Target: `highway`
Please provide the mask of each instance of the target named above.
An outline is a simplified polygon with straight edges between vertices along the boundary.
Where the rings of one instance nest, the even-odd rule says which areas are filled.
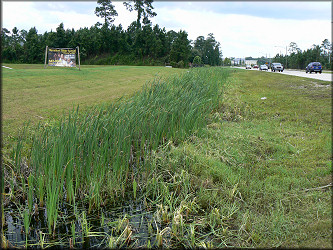
[[[287,69],[282,72],[271,72],[270,68],[267,72],[275,74],[284,74],[296,76],[303,77],[305,77],[319,80],[326,81],[331,81],[332,83],[332,73],[311,73],[306,73],[305,70],[291,70]],[[252,70],[259,71],[259,69],[255,69],[251,68],[252,69],[246,69],[247,70]],[[234,67],[236,68],[245,69],[245,67]]]

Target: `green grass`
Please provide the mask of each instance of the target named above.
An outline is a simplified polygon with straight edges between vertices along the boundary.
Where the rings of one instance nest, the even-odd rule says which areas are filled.
[[[57,117],[61,115],[63,111],[67,111],[77,107],[78,104],[82,108],[103,103],[108,103],[122,96],[129,96],[142,87],[148,80],[152,79],[156,76],[164,76],[181,72],[182,70],[163,67],[96,66],[81,66],[81,70],[70,68],[47,67],[45,70],[43,65],[17,64],[5,64],[13,69],[2,68],[2,115],[3,137],[6,141],[9,136],[16,136],[17,128],[23,126],[23,123],[29,120],[35,125],[40,121],[44,122]]]
[[[67,202],[75,203],[75,198],[86,205],[87,213],[98,210],[101,203],[125,199],[142,200],[147,210],[154,214],[147,223],[149,236],[147,246],[182,247],[301,247],[332,248],[332,211],[331,188],[320,188],[332,182],[331,125],[331,85],[323,81],[257,71],[232,70],[228,78],[218,69],[201,68],[164,80],[157,79],[150,85],[145,85],[138,93],[110,106],[106,105],[109,99],[104,99],[97,109],[88,109],[70,112],[62,118],[56,117],[53,123],[41,124],[40,131],[44,131],[30,144],[17,144],[16,158],[18,163],[30,151],[25,149],[33,144],[32,159],[25,164],[41,167],[34,170],[46,179],[35,178],[36,196],[40,202],[44,200],[52,213],[48,224],[50,232],[57,224],[58,203],[67,198]],[[123,223],[127,214],[119,216],[119,223],[108,223],[112,229],[104,240],[112,247],[126,246],[139,247],[130,237],[138,237],[129,220]],[[95,67],[88,70],[110,71],[117,67]],[[15,187],[14,194],[26,193],[23,188]],[[65,108],[59,105],[54,107],[55,113]],[[45,192],[40,192],[43,185],[49,185]],[[131,71],[134,67],[124,67],[125,71]],[[12,163],[18,168],[26,165]],[[118,154],[123,155],[125,160],[119,159]],[[207,104],[206,97],[213,97]],[[81,227],[88,225],[86,220]],[[8,179],[6,186],[11,186]],[[21,115],[20,122],[25,121]]]
[[[73,111],[52,125],[39,124],[32,138],[22,136],[13,152],[12,162],[14,170],[24,181],[26,169],[34,175],[36,180],[39,176],[43,176],[46,190],[46,205],[49,233],[54,233],[57,223],[58,209],[65,196],[70,203],[75,203],[76,200],[83,200],[89,205],[88,212],[99,211],[102,200],[114,201],[119,199],[120,193],[124,194],[136,174],[144,171],[144,164],[143,159],[153,150],[168,140],[182,140],[190,133],[201,128],[205,123],[205,118],[211,110],[218,107],[222,87],[227,76],[227,72],[221,69],[193,70],[189,73],[164,79],[157,78],[152,82],[143,86],[141,90],[125,101],[101,106],[79,114],[79,109]],[[74,198],[74,182],[80,191]],[[26,146],[28,150],[25,154],[22,143]],[[36,181],[36,186],[41,183]]]
[[[332,211],[331,188],[321,189],[311,189],[332,183],[331,126],[331,87],[327,82],[308,80],[296,77],[269,74],[265,72],[250,72],[235,70],[226,89],[220,110],[212,114],[210,123],[205,130],[188,138],[181,145],[169,147],[158,152],[152,159],[152,164],[158,169],[158,178],[163,180],[168,189],[167,193],[160,196],[156,193],[160,188],[153,189],[154,179],[148,178],[147,190],[151,197],[159,198],[159,202],[167,205],[169,193],[178,192],[178,205],[188,197],[196,201],[198,213],[189,216],[188,221],[197,221],[196,233],[206,234],[207,221],[214,230],[213,246],[260,247],[311,247],[328,248],[332,247]],[[182,174],[182,180],[176,181],[178,174]],[[163,171],[172,173],[172,177]],[[191,183],[188,189],[186,183]]]

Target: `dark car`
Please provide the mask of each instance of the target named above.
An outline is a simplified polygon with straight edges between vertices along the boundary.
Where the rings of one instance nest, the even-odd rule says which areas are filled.
[[[306,73],[310,72],[308,73],[310,73],[314,72],[319,73],[317,72],[322,73],[322,66],[320,62],[311,62],[311,64],[310,62],[306,68]]]
[[[271,66],[271,71],[275,72],[276,71],[283,72],[284,68],[282,64],[280,63],[272,63]]]

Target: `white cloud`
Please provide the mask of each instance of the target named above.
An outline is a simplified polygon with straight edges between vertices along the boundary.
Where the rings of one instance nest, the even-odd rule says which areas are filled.
[[[123,4],[122,2],[112,2],[112,3],[115,7],[116,10],[118,14],[114,22],[115,25],[117,25],[121,24],[123,28],[123,29],[127,29],[128,26],[134,21],[136,21],[137,17],[136,13],[135,11],[129,12]]]
[[[195,40],[198,36],[202,35],[206,37],[209,33],[213,33],[215,37],[221,44],[223,55],[227,57],[264,56],[273,56],[281,50],[284,54],[285,50],[273,46],[285,46],[292,42],[296,42],[302,50],[310,48],[313,43],[318,44],[326,38],[331,39],[331,25],[329,21],[319,20],[303,20],[279,19],[256,17],[247,15],[233,14],[221,14],[210,11],[202,12],[197,10],[177,9],[164,8],[160,8],[155,21],[160,24],[169,24],[168,30],[173,29],[178,32],[181,29],[187,31],[190,39]]]
[[[153,23],[170,30],[178,31],[182,29],[188,33],[190,39],[194,40],[201,35],[206,37],[209,33],[213,33],[217,41],[221,43],[222,52],[224,57],[267,56],[272,56],[280,52],[285,53],[284,47],[295,41],[302,50],[310,48],[312,44],[319,44],[326,38],[331,39],[331,20],[312,19],[315,17],[304,20],[261,17],[243,13],[231,14],[233,8],[240,8],[244,9],[243,2],[236,2],[232,3],[224,2],[217,4],[210,3],[210,7],[205,9],[202,2],[167,2],[156,2],[154,10],[158,15],[151,19]],[[89,27],[98,22],[104,23],[102,19],[93,14],[97,2],[32,2],[2,1],[3,27],[11,30],[15,26],[20,30],[24,29],[28,31],[31,27],[35,26],[39,33],[56,29],[62,21],[65,29]],[[130,12],[124,7],[122,2],[113,2],[118,13],[114,25],[121,24],[125,30],[136,18],[136,11]],[[288,6],[295,8],[299,5],[299,12],[308,11],[309,5],[301,5],[294,3],[284,3]],[[322,12],[322,5],[315,5],[314,10],[319,8]],[[228,7],[227,15],[221,10]],[[256,2],[248,6],[254,9]],[[279,8],[284,6],[280,1]]]
[[[33,7],[33,3],[31,2],[9,2],[5,1],[7,2],[2,2],[2,27],[4,27],[11,30],[12,28],[16,27],[19,29],[27,29],[32,27],[34,26],[31,26],[27,27],[27,24],[31,25],[31,20],[35,20],[33,21],[38,25],[33,25],[37,27],[42,21],[42,17],[38,15],[35,14],[35,11]]]
[[[103,19],[98,17],[94,13],[95,7],[97,7],[97,3],[78,3],[81,4],[86,4],[90,11],[79,12],[73,3],[70,5],[65,2],[49,2],[45,3],[35,2],[13,2],[5,1],[3,4],[3,27],[10,29],[10,30],[16,26],[20,30],[24,29],[28,31],[31,28],[35,26],[39,33],[43,33],[52,29],[54,32],[60,23],[64,23],[65,30],[74,28],[76,30],[86,27],[90,27],[98,22],[103,23]],[[113,4],[118,13],[118,17],[116,17],[114,24],[117,25],[121,24],[125,30],[130,23],[136,20],[136,12],[129,12],[121,2],[114,2]]]

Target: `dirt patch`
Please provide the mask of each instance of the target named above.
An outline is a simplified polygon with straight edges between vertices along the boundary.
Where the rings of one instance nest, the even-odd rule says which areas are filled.
[[[310,82],[314,85],[311,86],[318,88],[321,87],[325,88],[329,88],[331,85],[318,84],[317,82],[312,82],[312,81]]]
[[[296,89],[308,89],[308,90],[321,88],[326,89],[330,88],[332,86],[328,84],[327,85],[325,84],[320,84],[317,82],[313,82],[311,81],[309,85],[297,85],[299,86],[292,85],[289,87]]]

